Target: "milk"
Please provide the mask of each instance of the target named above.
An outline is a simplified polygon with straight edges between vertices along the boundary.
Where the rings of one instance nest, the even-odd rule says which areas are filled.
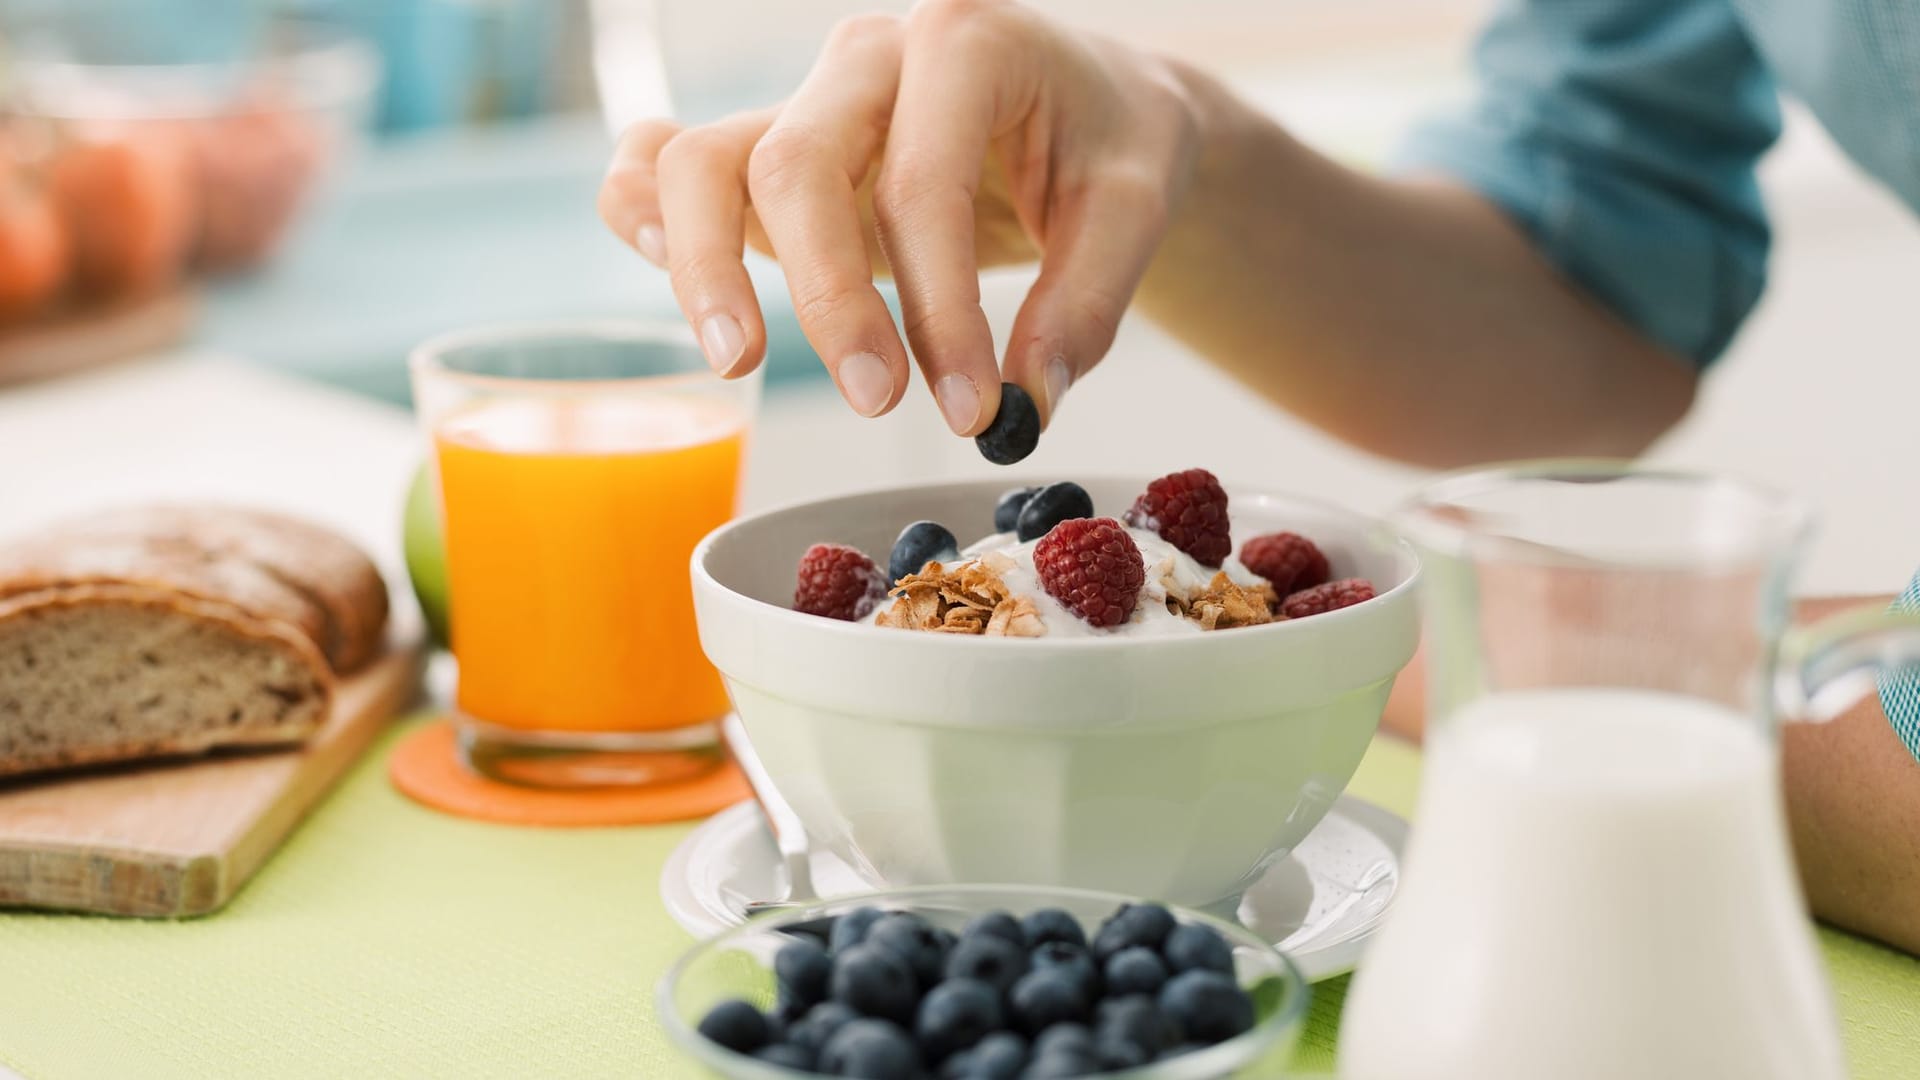
[[[1845,1076],[1828,992],[1788,852],[1773,749],[1752,719],[1702,700],[1640,690],[1577,688],[1498,693],[1458,712],[1432,742],[1401,894],[1352,987],[1341,1038],[1341,1075],[1352,1080],[1646,1080],[1659,1077],[1821,1080]]]

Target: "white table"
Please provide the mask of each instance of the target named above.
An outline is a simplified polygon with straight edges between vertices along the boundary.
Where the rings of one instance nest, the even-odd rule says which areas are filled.
[[[167,498],[210,498],[291,511],[335,527],[363,544],[389,573],[400,570],[399,511],[418,451],[410,416],[398,408],[203,353],[183,352],[103,368],[82,375],[0,392],[0,534],[28,529],[49,517],[118,503]]]

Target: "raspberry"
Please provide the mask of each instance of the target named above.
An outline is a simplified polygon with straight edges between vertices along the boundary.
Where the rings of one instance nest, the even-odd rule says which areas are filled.
[[[1168,475],[1152,482],[1126,515],[1127,524],[1150,529],[1206,567],[1218,568],[1231,549],[1227,511],[1228,498],[1215,476],[1206,470],[1196,468]]]
[[[1033,558],[1038,579],[1047,593],[1080,618],[1097,627],[1115,627],[1130,619],[1145,581],[1144,559],[1132,537],[1112,518],[1076,518],[1059,523],[1034,545]]]
[[[1242,544],[1240,559],[1247,569],[1269,581],[1277,594],[1284,596],[1325,583],[1330,578],[1330,566],[1327,558],[1312,541],[1296,533],[1280,532],[1255,537]]]
[[[1367,579],[1351,578],[1329,582],[1293,593],[1286,598],[1281,607],[1282,614],[1289,619],[1303,618],[1354,605],[1375,598],[1375,588]]]
[[[793,609],[800,612],[848,621],[858,620],[871,612],[887,592],[887,582],[873,561],[859,550],[846,545],[821,543],[811,546],[800,559]]]

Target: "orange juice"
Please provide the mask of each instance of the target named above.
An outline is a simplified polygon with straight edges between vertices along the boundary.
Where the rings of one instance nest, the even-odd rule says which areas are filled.
[[[734,406],[716,400],[616,397],[532,398],[486,402],[450,414],[434,428],[445,528],[453,648],[459,662],[458,706],[471,719],[508,728],[587,732],[652,732],[711,721],[729,708],[721,683],[698,645],[688,573],[690,555],[699,538],[734,514],[746,424]]]

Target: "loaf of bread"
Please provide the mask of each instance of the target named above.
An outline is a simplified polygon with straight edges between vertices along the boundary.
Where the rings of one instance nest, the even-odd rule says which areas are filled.
[[[0,776],[166,755],[194,754],[214,747],[281,744],[304,740],[326,720],[336,677],[364,665],[384,647],[387,589],[370,561],[348,541],[318,526],[280,515],[220,506],[173,505],[135,508],[71,520],[0,546]]]

